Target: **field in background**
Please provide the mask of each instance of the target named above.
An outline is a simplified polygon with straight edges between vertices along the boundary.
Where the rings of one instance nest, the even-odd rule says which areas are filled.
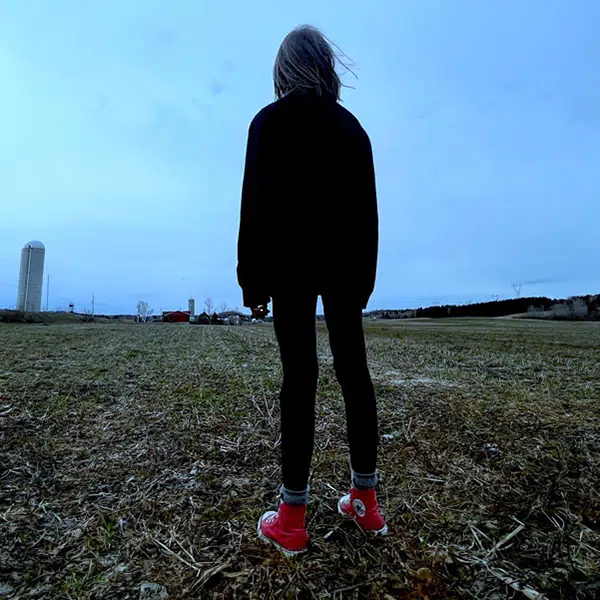
[[[522,584],[551,598],[596,598],[600,593],[600,326],[592,324],[538,323],[498,320],[367,322],[369,356],[379,400],[382,441],[380,498],[392,532],[387,540],[367,541],[352,523],[341,523],[335,512],[337,497],[347,489],[348,471],[343,409],[324,330],[320,328],[321,375],[309,525],[313,541],[308,555],[292,562],[256,540],[255,527],[261,511],[274,507],[279,483],[278,392],[281,374],[273,332],[269,325],[233,328],[154,325],[0,325],[0,593],[10,598],[137,598],[142,582],[164,584],[171,599],[193,598],[502,598]]]

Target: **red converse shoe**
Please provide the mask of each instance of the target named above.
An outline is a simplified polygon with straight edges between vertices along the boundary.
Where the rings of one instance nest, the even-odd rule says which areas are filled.
[[[363,531],[379,535],[388,535],[388,527],[380,512],[375,491],[374,489],[360,490],[352,487],[349,494],[342,497],[338,503],[338,512],[343,516],[352,519],[360,526]]]
[[[305,525],[306,505],[296,505],[288,504],[281,502],[278,512],[269,511],[262,515],[258,523],[258,535],[260,539],[276,546],[288,557],[293,557],[307,550],[308,542],[308,536]]]

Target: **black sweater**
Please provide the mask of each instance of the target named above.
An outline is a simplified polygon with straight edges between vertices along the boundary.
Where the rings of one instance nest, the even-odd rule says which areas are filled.
[[[254,118],[249,129],[242,197],[241,216],[238,244],[238,280],[243,292],[245,306],[250,307],[268,303],[273,296],[283,292],[311,291],[319,294],[337,292],[365,307],[373,291],[376,273],[378,238],[378,215],[372,150],[368,136],[355,117],[332,98],[304,94],[288,96],[264,108]]]

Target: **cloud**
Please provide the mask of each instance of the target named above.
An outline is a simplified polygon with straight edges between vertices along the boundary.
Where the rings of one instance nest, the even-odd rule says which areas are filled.
[[[234,63],[231,59],[228,58],[224,60],[222,67],[222,72],[228,74],[233,72],[235,68],[235,64]]]
[[[168,47],[172,46],[175,42],[177,37],[175,31],[169,28],[161,28],[154,32],[152,39],[152,44],[159,47]]]
[[[518,281],[515,282],[514,285],[537,285],[551,283],[563,283],[569,280],[568,278],[558,277],[553,277],[549,278],[543,278],[530,280]]]
[[[219,81],[220,80],[214,79],[213,79],[211,83],[211,91],[214,96],[220,95],[223,92],[224,88],[224,84]]]

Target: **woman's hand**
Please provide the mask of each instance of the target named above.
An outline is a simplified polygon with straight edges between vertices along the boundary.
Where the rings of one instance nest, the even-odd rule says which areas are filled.
[[[269,313],[270,312],[267,306],[268,305],[258,305],[260,306],[253,307],[251,308],[252,314],[252,318],[257,319],[264,319]]]

